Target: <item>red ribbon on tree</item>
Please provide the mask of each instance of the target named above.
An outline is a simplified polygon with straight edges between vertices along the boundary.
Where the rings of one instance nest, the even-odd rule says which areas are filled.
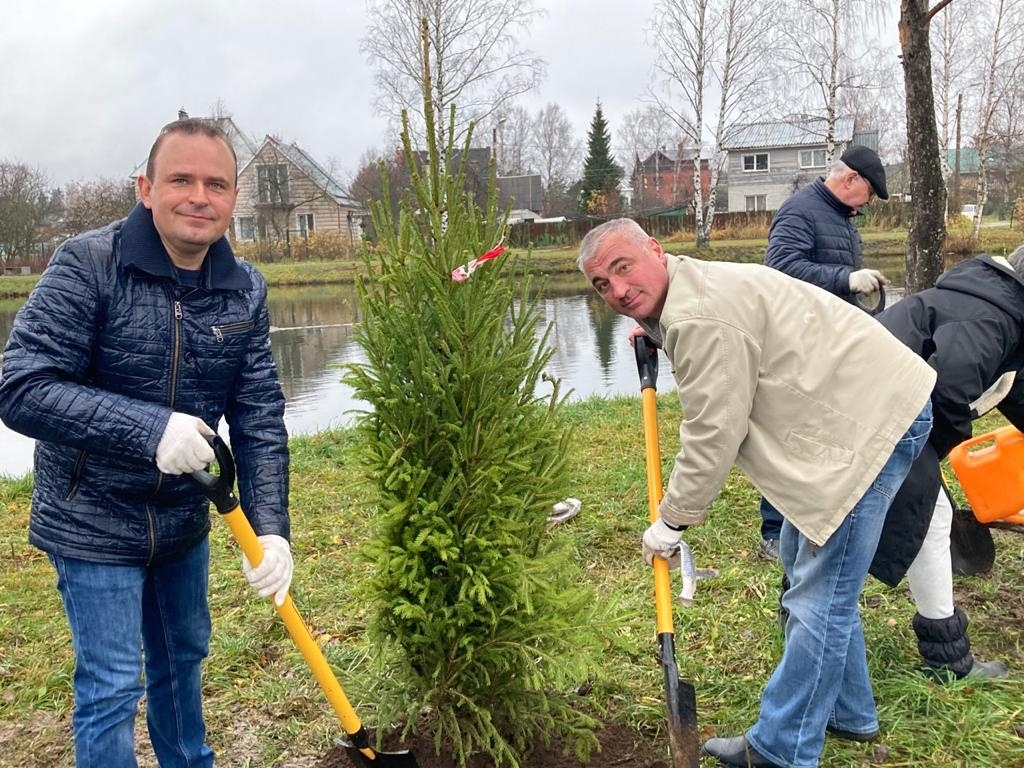
[[[504,253],[506,249],[503,245],[504,238],[493,248],[481,256],[453,270],[450,277],[455,281],[460,283],[466,281],[479,266],[486,262],[494,259]]]

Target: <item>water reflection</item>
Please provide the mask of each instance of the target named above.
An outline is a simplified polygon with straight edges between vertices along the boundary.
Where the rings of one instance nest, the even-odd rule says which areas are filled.
[[[287,402],[285,418],[290,435],[308,434],[326,428],[351,424],[354,411],[366,408],[340,380],[344,363],[366,361],[352,337],[353,324],[360,320],[353,286],[321,286],[271,290],[269,298],[272,349]],[[538,337],[550,328],[549,342],[554,350],[545,372],[561,380],[561,394],[571,393],[569,399],[638,394],[638,379],[632,350],[624,339],[633,322],[611,312],[580,275],[557,277],[548,284],[539,305]],[[30,470],[32,441],[0,426],[0,474],[20,475]],[[0,303],[0,345],[5,343],[19,302]],[[668,392],[674,386],[665,364],[660,366],[658,388]],[[549,394],[552,384],[543,381],[537,394]]]

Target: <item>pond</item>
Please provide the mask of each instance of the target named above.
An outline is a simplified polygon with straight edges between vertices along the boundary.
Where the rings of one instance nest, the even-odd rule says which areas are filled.
[[[360,319],[353,286],[333,285],[271,290],[269,298],[272,350],[287,401],[285,419],[290,435],[309,434],[327,428],[350,425],[354,409],[366,408],[340,380],[344,363],[362,362],[361,350],[353,340],[352,324]],[[634,322],[610,311],[581,275],[557,277],[550,282],[539,303],[538,336],[550,328],[549,340],[553,353],[545,372],[561,381],[561,391],[574,400],[596,396],[636,395],[639,389],[635,360],[625,337]],[[33,441],[0,425],[0,475],[22,475],[31,470]],[[6,342],[15,313],[22,302],[1,302],[0,307],[0,350]],[[659,367],[658,391],[670,391],[675,388],[667,364]],[[537,394],[550,393],[550,384],[543,383]]]

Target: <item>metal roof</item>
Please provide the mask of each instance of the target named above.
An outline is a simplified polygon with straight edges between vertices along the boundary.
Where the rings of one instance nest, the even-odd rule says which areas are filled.
[[[288,144],[269,136],[266,139],[274,148],[295,165],[340,206],[349,207],[360,207],[359,203],[347,194],[341,184],[337,181],[307,153],[295,144]]]
[[[723,147],[728,150],[804,146],[825,144],[827,121],[823,118],[795,118],[791,119],[735,125],[731,128]],[[837,143],[847,143],[852,140],[854,129],[854,117],[840,117],[835,120],[834,139]]]

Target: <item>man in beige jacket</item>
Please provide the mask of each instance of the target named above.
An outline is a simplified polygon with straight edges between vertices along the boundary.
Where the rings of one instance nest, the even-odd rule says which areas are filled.
[[[872,560],[889,503],[926,440],[931,426],[930,393],[936,377],[932,369],[865,313],[820,289],[763,266],[705,262],[668,254],[631,219],[617,219],[597,227],[581,242],[579,266],[612,309],[636,320],[663,350],[671,363],[684,417],[680,430],[681,448],[667,483],[658,521],[643,534],[644,557],[672,556],[687,526],[701,523],[733,464],[738,465],[785,519],[779,554],[791,585],[782,602],[789,613],[784,654],[763,693],[759,718],[743,737],[708,739],[703,749],[727,765],[817,767],[826,732],[859,742],[876,738],[878,727],[858,609],[858,598]]]

